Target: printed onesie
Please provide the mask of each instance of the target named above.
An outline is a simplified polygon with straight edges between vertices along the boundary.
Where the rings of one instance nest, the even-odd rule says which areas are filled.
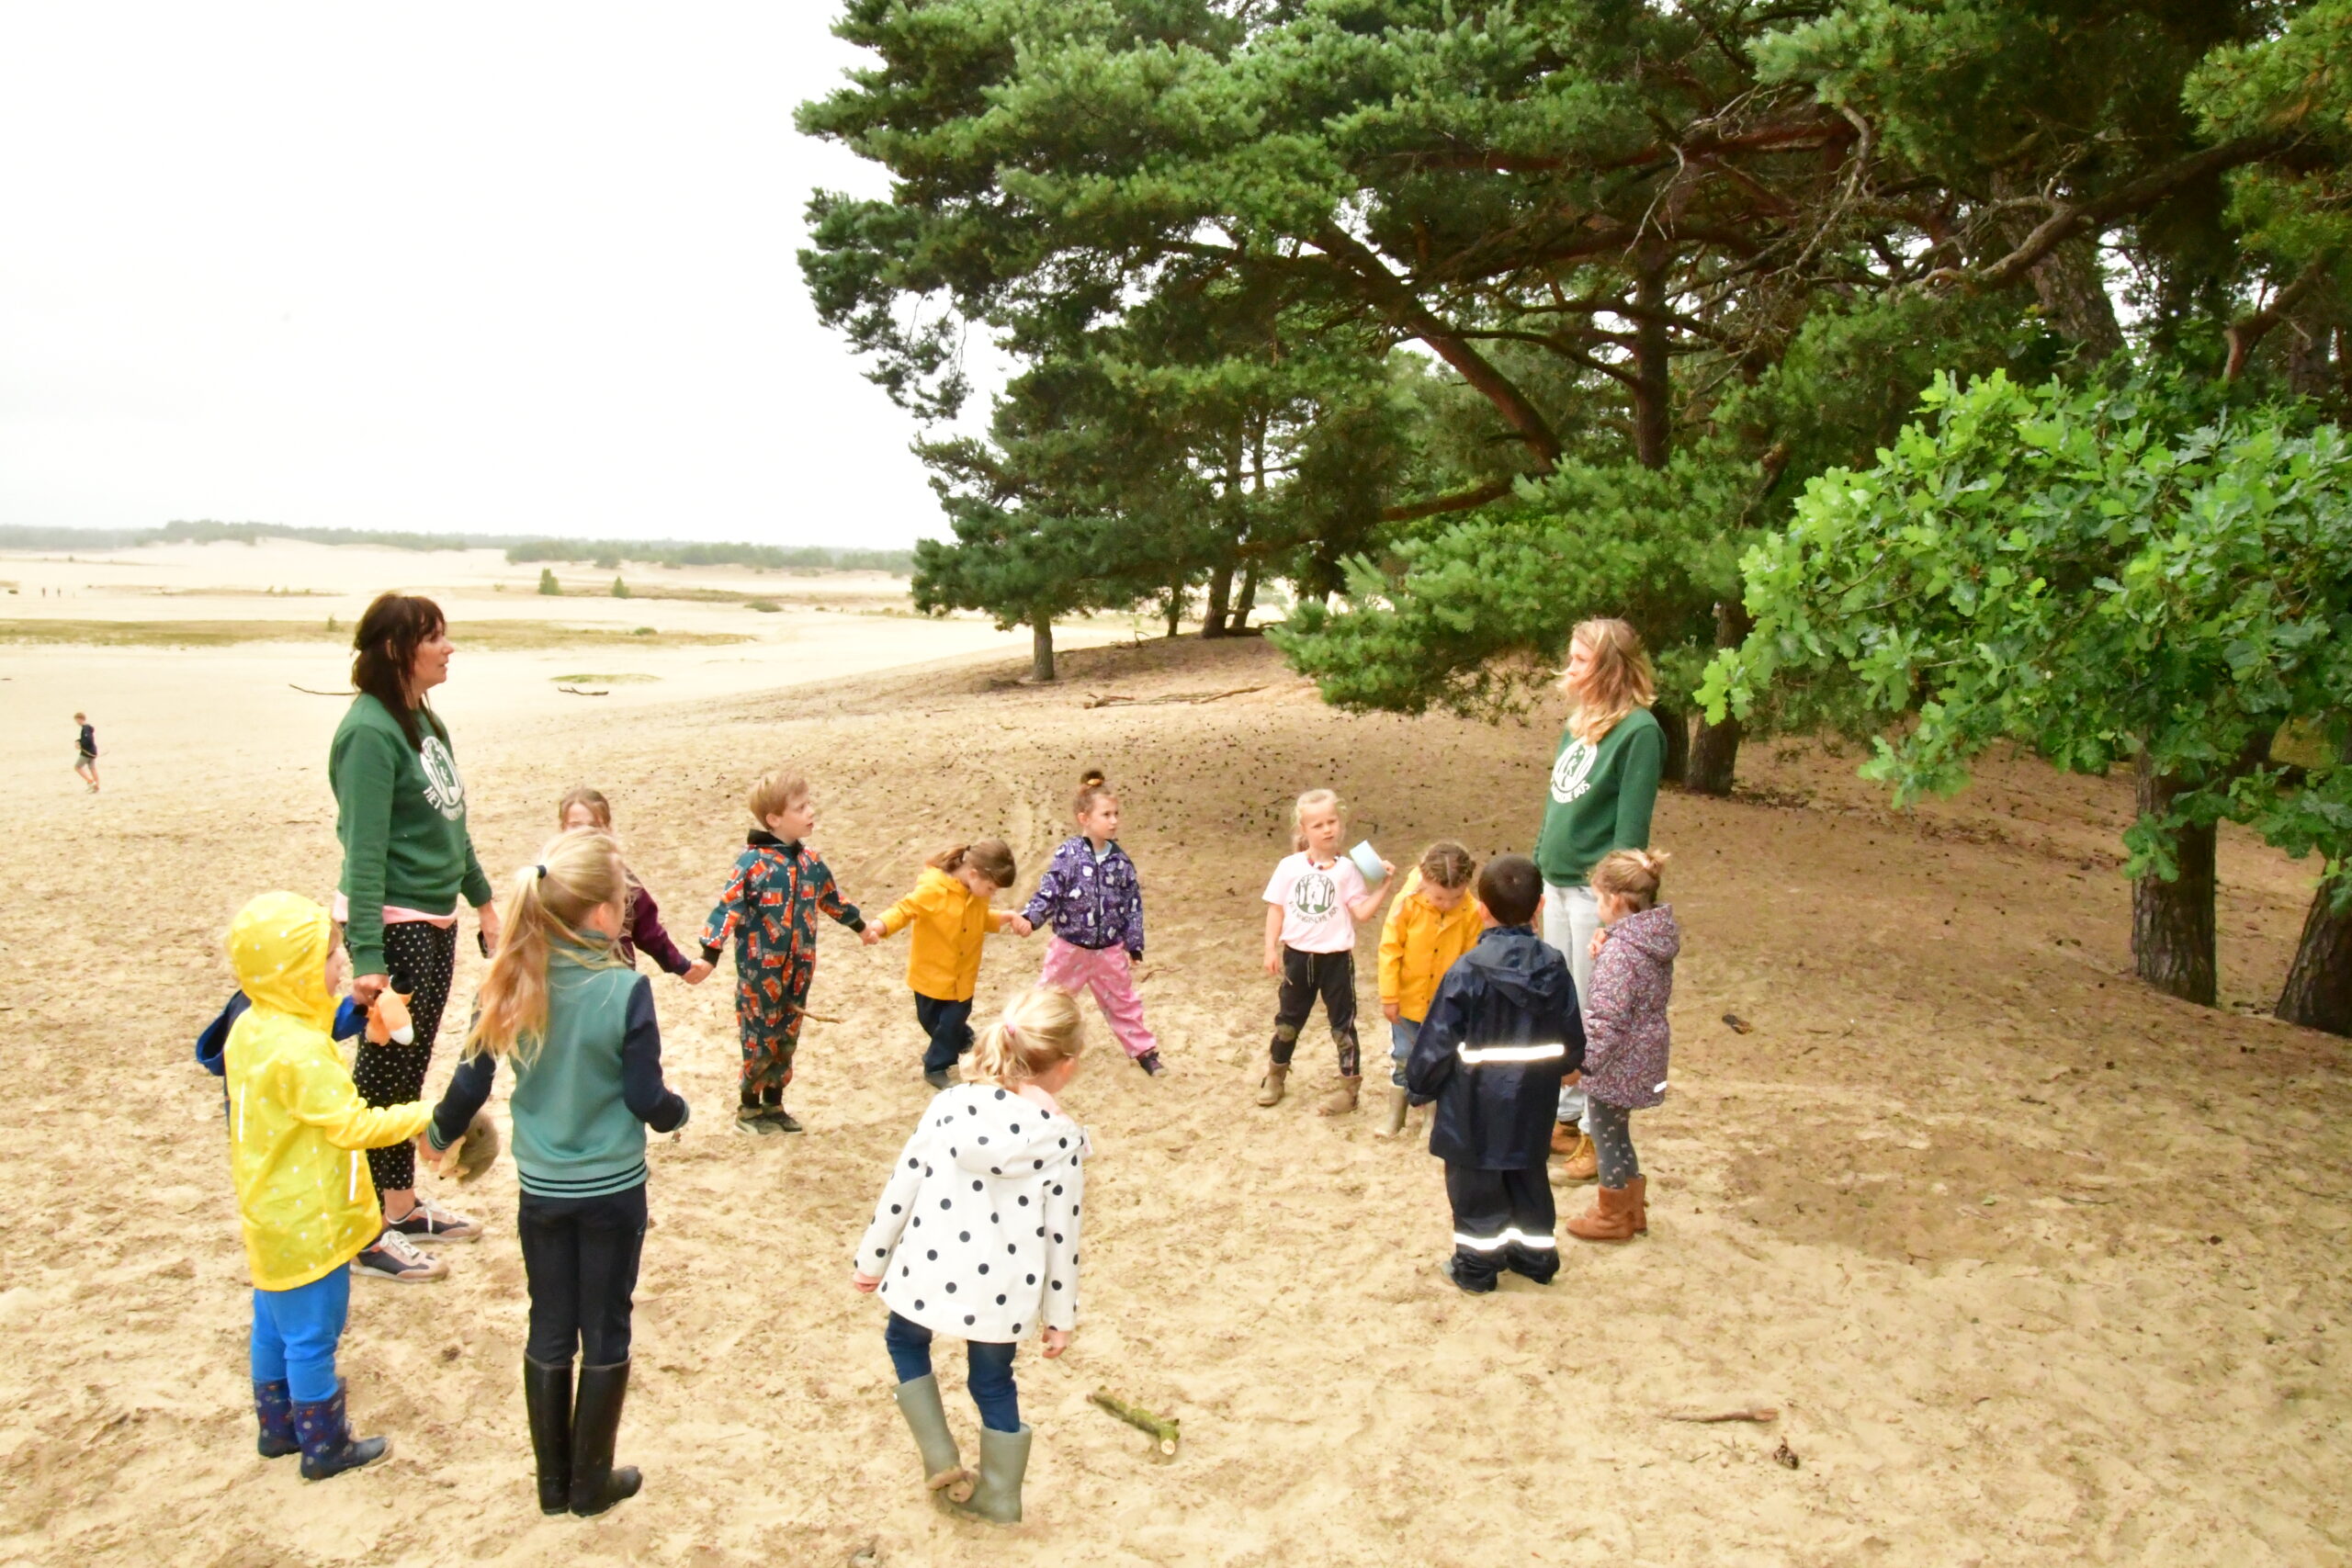
[[[780,1104],[783,1087],[791,1081],[794,1053],[813,975],[816,949],[815,916],[820,912],[861,933],[865,925],[858,910],[842,898],[831,872],[803,843],[784,841],[764,830],[754,830],[701,935],[705,960],[716,963],[732,934],[737,965],[737,1010],[742,1053],[741,1096],[743,1103]]]

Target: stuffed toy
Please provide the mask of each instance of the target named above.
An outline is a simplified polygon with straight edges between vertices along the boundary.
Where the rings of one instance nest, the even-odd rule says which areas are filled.
[[[496,1124],[485,1111],[477,1111],[461,1135],[444,1151],[441,1168],[462,1183],[471,1182],[494,1163],[501,1150],[501,1138]]]
[[[368,1041],[379,1045],[395,1043],[405,1045],[414,1043],[414,1031],[406,994],[394,992],[388,987],[379,993],[368,1011],[366,1033]]]

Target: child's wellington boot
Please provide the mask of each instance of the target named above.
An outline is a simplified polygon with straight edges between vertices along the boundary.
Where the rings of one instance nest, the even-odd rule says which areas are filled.
[[[334,1394],[325,1401],[291,1404],[292,1421],[302,1453],[300,1471],[306,1481],[321,1480],[378,1461],[390,1450],[388,1438],[352,1438],[347,1423],[345,1387],[339,1383]]]
[[[935,1376],[929,1375],[898,1384],[895,1400],[917,1443],[925,1472],[927,1488],[956,1504],[969,1500],[974,1490],[971,1473],[961,1465],[959,1450],[950,1430]]]
[[[1024,1424],[1014,1433],[1004,1433],[983,1427],[980,1432],[978,1478],[968,1502],[955,1504],[956,1511],[997,1524],[1018,1524],[1023,1518],[1022,1488],[1035,1429]]]
[[[626,1398],[630,1362],[625,1360],[603,1366],[581,1365],[571,1430],[571,1513],[584,1517],[601,1513],[639,1492],[642,1475],[635,1466],[616,1467],[613,1462],[618,1427]]]
[[[1634,1230],[1635,1235],[1645,1234],[1648,1228],[1646,1219],[1645,1178],[1635,1177],[1629,1179],[1627,1190],[1634,1211]]]
[[[1319,1113],[1328,1116],[1354,1113],[1358,1107],[1358,1098],[1362,1078],[1358,1076],[1344,1077],[1319,1108]]]
[[[1386,1118],[1385,1126],[1378,1130],[1377,1135],[1395,1136],[1403,1132],[1408,1109],[1408,1091],[1404,1087],[1392,1085],[1389,1089]]]
[[[1594,1209],[1566,1221],[1566,1227],[1569,1233],[1582,1240],[1600,1242],[1623,1242],[1630,1240],[1635,1233],[1634,1202],[1628,1189],[1604,1188],[1596,1189]]]
[[[1276,1105],[1283,1099],[1285,1082],[1290,1071],[1290,1065],[1283,1063],[1270,1063],[1268,1070],[1259,1088],[1256,1098],[1258,1105],[1268,1108]]]
[[[561,1515],[569,1512],[571,1472],[571,1432],[573,1404],[573,1367],[570,1359],[559,1364],[542,1363],[526,1357],[525,1371],[526,1416],[535,1454],[539,1502],[543,1515]]]
[[[266,1460],[298,1453],[301,1447],[295,1432],[288,1382],[284,1380],[254,1382],[255,1410],[259,1429],[256,1451]]]

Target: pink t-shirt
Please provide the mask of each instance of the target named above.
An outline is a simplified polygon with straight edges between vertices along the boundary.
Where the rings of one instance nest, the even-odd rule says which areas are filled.
[[[1369,890],[1362,874],[1349,858],[1342,856],[1328,866],[1317,866],[1304,851],[1285,858],[1278,865],[1265,891],[1264,900],[1283,909],[1282,942],[1287,948],[1305,953],[1329,953],[1351,951],[1356,943],[1356,923],[1349,907],[1351,901],[1363,898]]]

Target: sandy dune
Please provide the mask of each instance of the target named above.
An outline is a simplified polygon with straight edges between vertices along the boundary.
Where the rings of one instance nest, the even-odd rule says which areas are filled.
[[[805,759],[821,785],[820,842],[854,899],[876,908],[951,839],[1001,830],[1035,879],[1083,763],[1120,780],[1153,932],[1146,998],[1174,1071],[1149,1082],[1104,1042],[1069,1101],[1096,1130],[1081,1330],[1067,1362],[1022,1358],[1023,1409],[1039,1428],[1025,1526],[990,1533],[933,1514],[890,1402],[878,1309],[845,1288],[846,1252],[924,1094],[899,953],[827,938],[796,1103],[810,1134],[778,1145],[724,1131],[736,1056],[724,989],[659,983],[671,1070],[698,1114],[682,1143],[658,1145],[626,1448],[649,1490],[605,1519],[542,1521],[533,1506],[517,1374],[524,1314],[507,1165],[455,1199],[492,1222],[442,1287],[360,1289],[344,1361],[365,1427],[396,1438],[386,1466],[317,1487],[252,1456],[243,1363],[245,1306],[215,1087],[189,1064],[187,1040],[228,989],[216,933],[254,890],[325,891],[336,869],[322,756],[335,704],[283,698],[279,654],[223,654],[204,707],[148,761],[120,719],[121,785],[96,800],[73,793],[63,732],[0,776],[17,917],[0,931],[9,1222],[0,1228],[0,1561],[53,1562],[941,1563],[2325,1563],[2346,1560],[2352,1163],[2341,1041],[2150,996],[2126,978],[2127,897],[2111,856],[2129,788],[2005,766],[1961,800],[1899,819],[1836,758],[1754,749],[1740,800],[1666,799],[1658,823],[1684,927],[1674,1098],[1635,1124],[1653,1184],[1653,1235],[1634,1247],[1575,1249],[1556,1287],[1462,1299],[1433,1275],[1448,1230],[1438,1169],[1422,1149],[1311,1111],[1331,1057],[1311,1032],[1298,1095],[1272,1112],[1248,1104],[1272,1000],[1254,964],[1259,895],[1295,789],[1329,782],[1395,859],[1445,832],[1485,852],[1528,840],[1554,722],[1530,729],[1336,716],[1254,642],[1080,652],[1061,687],[1021,689],[1003,653],[758,695],[657,685],[658,700],[486,699],[463,657],[447,699],[488,863],[525,859],[562,786],[593,781],[614,797],[633,863],[684,925],[708,899],[738,839],[741,784],[773,758]],[[2303,872],[2234,838],[2224,846],[2224,989],[2242,1009],[2274,989],[2302,914]],[[125,703],[163,653],[0,659],[12,686],[103,667]],[[1085,1401],[1097,1386],[1182,1418],[1185,1448],[1171,1464]],[[1007,941],[983,971],[984,1000],[1027,981],[1039,953]],[[1665,1411],[1777,1404],[1772,1427],[1680,1425]],[[1241,689],[1220,701],[1087,705]]]

